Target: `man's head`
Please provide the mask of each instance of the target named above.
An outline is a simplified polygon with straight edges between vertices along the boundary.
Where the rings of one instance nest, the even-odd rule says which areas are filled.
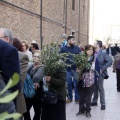
[[[9,44],[13,44],[13,40],[14,40],[13,36],[12,31],[6,28],[0,28],[0,39],[5,41],[6,42],[11,43]]]
[[[67,41],[69,46],[71,46],[71,47],[75,45],[75,37],[71,35],[69,37],[68,35]]]
[[[96,49],[96,50],[100,50],[102,47],[102,42],[103,41],[97,40],[94,45]]]
[[[111,45],[111,44],[109,44],[108,46],[110,49]]]
[[[117,46],[117,44],[114,45]]]

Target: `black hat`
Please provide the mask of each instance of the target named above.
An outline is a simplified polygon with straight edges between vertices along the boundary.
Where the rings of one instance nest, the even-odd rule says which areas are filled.
[[[76,38],[74,36],[70,35],[69,37],[68,35],[67,41],[73,38]]]

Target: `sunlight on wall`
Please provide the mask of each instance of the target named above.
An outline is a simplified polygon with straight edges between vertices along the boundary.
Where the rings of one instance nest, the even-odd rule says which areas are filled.
[[[99,39],[104,40],[108,39],[108,37],[115,40],[119,41],[120,35],[119,37],[120,31],[120,17],[119,13],[120,9],[120,0],[92,0],[92,1],[90,0],[91,4],[90,2],[90,8],[94,10],[90,10],[90,36],[92,36],[89,41],[90,41],[91,44],[94,40],[95,39]]]

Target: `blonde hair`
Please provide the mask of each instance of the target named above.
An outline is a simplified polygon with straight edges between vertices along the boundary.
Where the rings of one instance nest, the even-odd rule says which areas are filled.
[[[24,40],[20,43],[24,43],[26,47],[27,50],[29,47],[28,42],[25,40]]]

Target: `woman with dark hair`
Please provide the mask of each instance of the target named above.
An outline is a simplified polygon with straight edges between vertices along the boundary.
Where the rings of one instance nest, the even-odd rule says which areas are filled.
[[[37,43],[31,43],[31,50],[34,55],[34,53],[35,51],[40,49],[39,48],[39,47]]]
[[[90,105],[91,107],[91,99],[94,88],[95,79],[94,76],[95,64],[94,59],[94,55],[95,51],[93,46],[91,45],[86,45],[85,48],[85,52],[87,59],[88,57],[88,62],[90,65],[90,67],[89,68],[85,68],[82,72],[82,77],[78,84],[78,91],[79,89],[80,98],[81,98],[79,102],[79,111],[76,115],[76,116],[79,115],[84,114],[85,111],[86,113],[86,117],[91,117],[90,110],[91,110]],[[82,81],[82,85],[81,83]]]
[[[13,46],[17,48],[19,52],[20,51],[23,52],[23,49],[22,44],[20,40],[16,38],[14,38],[13,45]]]
[[[19,39],[15,38],[14,37],[13,46],[16,47],[18,50],[19,57],[20,67],[20,76],[21,80],[20,78],[21,82],[21,90],[20,90],[18,95],[16,99],[16,108],[17,112],[21,113],[22,114],[26,112],[26,105],[24,96],[23,91],[24,81],[26,77],[27,70],[28,64],[28,56],[25,54],[23,52],[22,44]],[[23,117],[21,117],[20,120],[23,120]]]

